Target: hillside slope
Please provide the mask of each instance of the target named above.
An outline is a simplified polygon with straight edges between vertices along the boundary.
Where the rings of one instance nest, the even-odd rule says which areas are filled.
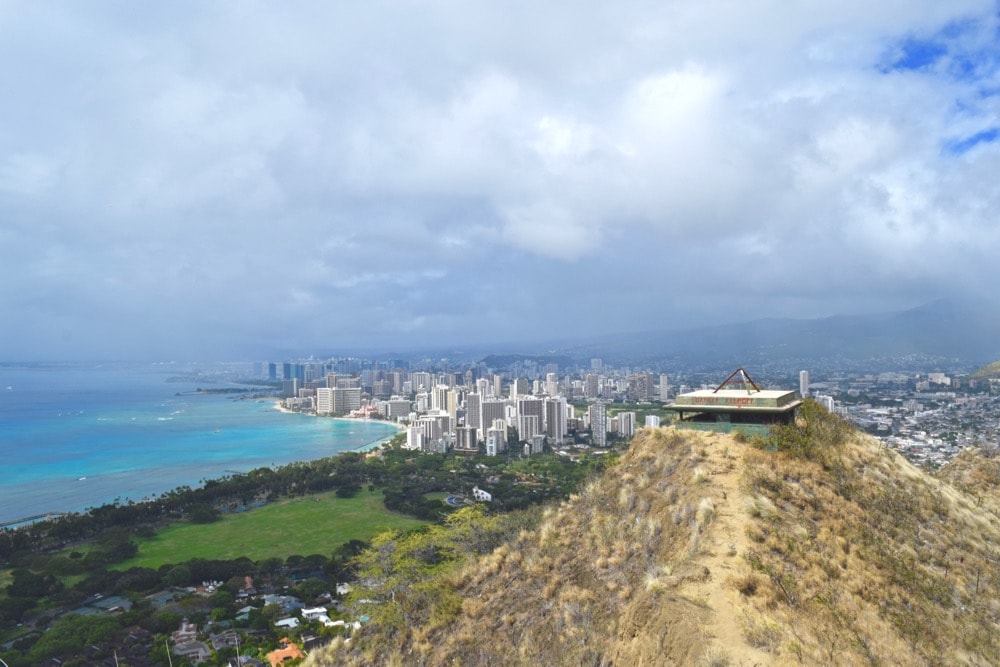
[[[395,597],[370,607],[373,621],[347,646],[338,643],[306,664],[550,665],[1000,664],[1000,535],[994,515],[948,482],[928,476],[874,440],[849,430],[833,416],[813,414],[808,423],[781,441],[785,451],[765,451],[731,437],[661,429],[642,431],[618,466],[558,507],[549,509],[536,528],[524,531],[436,583],[454,593],[447,608],[434,609],[419,626],[396,623],[407,600]]]
[[[969,377],[973,379],[996,379],[1000,378],[1000,361],[995,361],[974,371]]]

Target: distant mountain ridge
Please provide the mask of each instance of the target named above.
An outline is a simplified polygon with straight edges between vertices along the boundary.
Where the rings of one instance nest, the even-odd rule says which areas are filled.
[[[864,362],[879,358],[901,359],[911,357],[954,361],[975,366],[1000,357],[1000,307],[992,303],[942,299],[906,311],[868,315],[840,315],[814,319],[765,319],[727,325],[602,337],[563,343],[550,349],[551,354],[561,353],[577,358],[600,357],[606,360],[630,363],[651,363],[675,359],[694,364],[767,364],[782,360]]]
[[[555,363],[561,368],[588,365],[591,358],[600,358],[612,364],[658,367],[722,369],[740,366],[797,368],[806,363],[817,365],[824,362],[841,370],[859,369],[898,368],[903,362],[910,367],[974,369],[1000,358],[1000,304],[984,300],[939,299],[908,310],[864,315],[836,315],[812,319],[768,318],[720,325],[585,336],[571,334],[544,340],[474,344],[441,348],[414,348],[389,354],[382,350],[351,350],[352,354],[398,359],[447,361],[458,365],[481,362],[489,367],[503,367],[517,361],[531,361],[537,364]],[[293,358],[303,353],[273,350],[270,358]],[[330,351],[331,357],[346,353]]]

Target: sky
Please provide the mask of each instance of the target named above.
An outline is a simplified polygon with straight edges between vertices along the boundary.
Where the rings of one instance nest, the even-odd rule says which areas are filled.
[[[266,358],[278,350],[331,352],[539,341],[734,322],[765,317],[813,317],[901,310],[943,297],[990,297],[1000,282],[1000,12],[996,1],[617,0],[613,2],[193,1],[158,3],[0,1],[0,359],[153,359]]]

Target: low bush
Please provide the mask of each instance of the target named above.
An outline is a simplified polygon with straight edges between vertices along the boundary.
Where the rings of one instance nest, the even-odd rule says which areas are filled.
[[[841,445],[849,440],[854,430],[850,423],[845,419],[829,412],[821,405],[815,401],[807,398],[799,409],[795,423],[777,426],[771,429],[767,439],[758,439],[757,444],[765,449],[776,450],[819,462],[826,468],[832,463],[831,453]]]

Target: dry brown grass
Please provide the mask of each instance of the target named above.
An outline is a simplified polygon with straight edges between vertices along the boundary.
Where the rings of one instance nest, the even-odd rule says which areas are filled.
[[[747,559],[757,579],[745,576],[731,582],[748,600],[748,606],[781,635],[769,642],[781,656],[792,648],[806,662],[828,662],[833,655],[842,664],[998,664],[1000,645],[994,636],[1000,619],[987,602],[997,597],[1000,534],[955,488],[931,478],[870,439],[859,435],[856,440],[824,455],[822,463],[785,454],[759,451],[747,455],[743,479],[747,493],[748,535],[757,546]],[[759,624],[751,626],[751,635],[759,635]]]
[[[449,623],[388,640],[369,627],[349,646],[312,658],[310,664],[386,664],[394,655],[416,665],[713,664],[1000,664],[1000,531],[985,502],[941,479],[933,479],[864,436],[844,437],[840,425],[818,425],[816,433],[834,433],[843,440],[817,456],[814,445],[800,443],[794,451],[768,452],[723,436],[711,438],[667,429],[644,430],[620,464],[568,501],[548,510],[535,530],[528,530],[474,562],[452,580],[462,611]]]

